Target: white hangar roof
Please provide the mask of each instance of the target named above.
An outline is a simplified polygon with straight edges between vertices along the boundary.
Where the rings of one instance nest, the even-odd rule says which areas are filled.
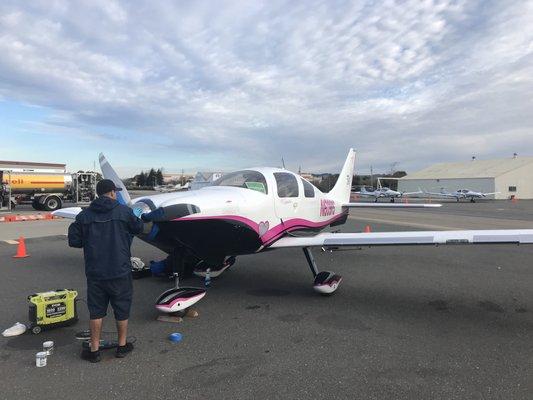
[[[463,162],[449,163],[443,163],[435,164],[420,171],[405,176],[402,180],[425,179],[447,179],[470,178],[494,178],[514,170],[528,165],[533,163],[533,157],[518,157],[512,158],[486,160],[475,160]]]

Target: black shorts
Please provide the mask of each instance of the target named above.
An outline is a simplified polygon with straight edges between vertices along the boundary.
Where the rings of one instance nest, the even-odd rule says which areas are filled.
[[[132,279],[131,273],[123,277],[107,280],[99,280],[87,279],[87,304],[90,316],[90,319],[99,319],[105,317],[107,313],[108,304],[111,303],[116,320],[121,321],[129,318],[133,292]]]

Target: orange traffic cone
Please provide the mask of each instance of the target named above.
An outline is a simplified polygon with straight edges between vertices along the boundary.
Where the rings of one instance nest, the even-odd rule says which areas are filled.
[[[29,257],[29,256],[26,251],[25,241],[24,237],[21,236],[19,239],[18,243],[17,254],[12,257],[15,258],[22,258]]]
[[[364,229],[364,233],[370,233],[371,231],[370,225],[366,225]]]

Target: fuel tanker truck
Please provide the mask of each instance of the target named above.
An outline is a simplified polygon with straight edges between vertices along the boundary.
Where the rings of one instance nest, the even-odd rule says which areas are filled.
[[[34,210],[40,210],[53,211],[61,208],[65,201],[80,203],[87,203],[95,199],[96,173],[91,172],[65,173],[48,173],[30,172],[0,171],[0,182],[2,182],[2,202],[7,203],[8,197],[11,201],[12,206],[18,204],[31,203]]]

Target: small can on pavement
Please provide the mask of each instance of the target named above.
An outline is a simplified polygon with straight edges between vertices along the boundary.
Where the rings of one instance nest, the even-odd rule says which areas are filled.
[[[54,342],[52,341],[46,341],[44,342],[43,343],[43,352],[46,352],[48,356],[53,354],[54,348]]]
[[[36,367],[45,367],[47,364],[47,354],[45,351],[41,351],[36,354]]]

